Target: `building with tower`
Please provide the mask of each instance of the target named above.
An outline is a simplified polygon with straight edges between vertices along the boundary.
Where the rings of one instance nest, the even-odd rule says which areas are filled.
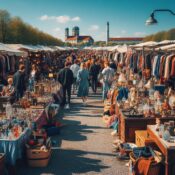
[[[69,32],[69,28],[66,28],[65,31],[65,42],[70,43],[74,45],[81,45],[79,44],[92,45],[94,43],[94,39],[90,36],[82,36],[80,35],[80,31],[78,26],[74,26],[76,27],[73,27],[72,31],[72,35],[70,37]]]
[[[107,22],[107,32],[106,30],[107,34],[106,44],[112,43],[121,44],[137,44],[142,42],[144,38],[142,37],[110,37],[110,33],[109,22]]]

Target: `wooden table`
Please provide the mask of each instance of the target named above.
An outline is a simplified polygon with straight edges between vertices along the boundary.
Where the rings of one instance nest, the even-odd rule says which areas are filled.
[[[126,117],[122,112],[119,116],[119,138],[124,142],[135,142],[135,131],[140,130],[145,130],[147,129],[147,125],[150,124],[155,124],[155,118],[132,118]]]
[[[135,131],[138,130],[145,130],[147,129],[147,125],[152,125],[156,124],[156,118],[150,117],[144,118],[146,117],[140,118],[135,118],[127,117],[123,114],[121,109],[120,108],[118,104],[116,104],[116,107],[115,112],[118,117],[119,122],[118,127],[119,138],[124,142],[135,142]],[[171,117],[160,118],[161,123],[167,122],[171,120],[175,121],[175,116],[169,116]]]
[[[153,138],[155,142],[165,157],[165,175],[175,175],[175,143],[170,143],[166,141],[159,137],[158,133],[155,128],[155,125],[148,125],[147,128],[148,134],[149,134],[151,138]]]

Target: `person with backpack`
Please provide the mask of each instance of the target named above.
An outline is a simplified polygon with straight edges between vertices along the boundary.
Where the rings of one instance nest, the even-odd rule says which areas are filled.
[[[114,79],[114,71],[113,69],[109,67],[109,63],[107,62],[105,62],[104,65],[105,67],[102,71],[103,86],[103,90],[102,95],[103,100],[105,100],[107,98],[107,94],[109,90],[111,87],[112,83]]]

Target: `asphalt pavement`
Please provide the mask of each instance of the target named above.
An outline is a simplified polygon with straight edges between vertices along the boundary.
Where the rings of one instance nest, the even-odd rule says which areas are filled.
[[[19,175],[128,175],[128,167],[125,166],[126,162],[117,160],[115,154],[111,151],[113,150],[112,143],[114,139],[110,134],[112,130],[107,128],[106,127],[102,120],[103,108],[103,104],[101,100],[101,94],[94,95],[90,94],[86,107],[82,105],[81,100],[74,95],[71,102],[71,110],[61,110],[59,114],[59,120],[66,126],[63,126],[59,135],[52,138],[54,144],[52,149],[52,155],[48,166],[44,168],[34,168],[28,167],[25,161],[21,163],[17,171]]]

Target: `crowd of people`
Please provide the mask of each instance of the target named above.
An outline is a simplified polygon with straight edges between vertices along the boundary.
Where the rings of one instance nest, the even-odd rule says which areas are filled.
[[[91,87],[94,94],[98,93],[97,92],[97,88],[102,86],[103,91],[103,95],[102,96],[103,100],[107,97],[107,93],[111,86],[116,68],[116,66],[112,59],[110,60],[112,64],[110,64],[109,60],[106,58],[102,58],[102,56],[92,52],[78,51],[79,52],[73,54],[66,58],[65,63],[65,67],[58,72],[58,81],[62,84],[63,88],[63,105],[67,109],[71,108],[70,107],[71,91],[74,95],[77,91],[77,96],[82,98],[82,102],[85,107],[87,104],[87,99],[89,92],[89,87]]]
[[[18,70],[12,74],[6,77],[2,76],[0,71],[0,88],[1,86],[0,95],[3,96],[10,96],[14,101],[22,98],[26,90],[34,91],[35,83],[44,78],[49,78],[49,74],[53,74],[53,78],[59,82],[62,86],[63,90],[63,100],[61,105],[68,109],[70,108],[71,94],[77,94],[77,96],[82,98],[83,105],[86,106],[88,94],[89,94],[89,87],[91,87],[94,94],[98,93],[97,92],[97,88],[100,87],[102,82],[103,95],[102,96],[103,100],[107,97],[107,93],[110,88],[116,69],[117,68],[115,62],[99,54],[92,51],[79,50],[75,51],[70,51],[59,53],[30,53],[27,58],[18,58]]]

